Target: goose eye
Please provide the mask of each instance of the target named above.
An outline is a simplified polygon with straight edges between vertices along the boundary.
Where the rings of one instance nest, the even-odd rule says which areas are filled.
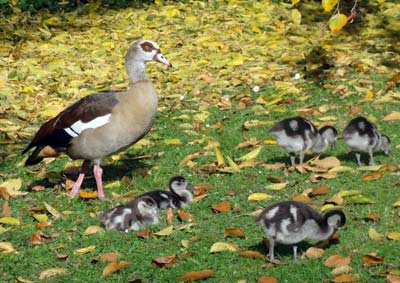
[[[151,51],[152,47],[150,44],[145,44],[143,47],[144,50],[147,51]]]

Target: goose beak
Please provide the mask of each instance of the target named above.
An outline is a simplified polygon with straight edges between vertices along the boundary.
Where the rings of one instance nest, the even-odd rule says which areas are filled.
[[[154,54],[153,61],[154,61],[167,65],[168,67],[172,67],[172,65],[164,56],[159,50],[155,55]]]

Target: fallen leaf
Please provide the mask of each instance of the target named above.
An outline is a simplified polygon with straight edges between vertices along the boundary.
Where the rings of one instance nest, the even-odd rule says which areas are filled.
[[[361,192],[357,190],[347,190],[343,191],[341,191],[336,195],[342,196],[340,197],[345,197],[359,195],[361,194]]]
[[[228,162],[228,163],[230,167],[233,172],[240,172],[241,170],[239,166],[228,156],[226,157]]]
[[[99,256],[100,261],[105,262],[112,262],[117,261],[117,260],[120,255],[118,252],[111,252],[107,253],[101,254]]]
[[[263,276],[259,278],[257,282],[260,283],[276,283],[278,282],[277,279],[271,276]]]
[[[183,221],[193,221],[194,219],[193,215],[190,213],[183,211],[185,210],[179,209],[178,209],[177,213],[180,220]]]
[[[205,192],[213,187],[213,185],[209,184],[198,184],[194,186],[193,194],[196,196],[203,195],[207,193]]]
[[[364,266],[373,266],[381,264],[384,262],[384,257],[382,256],[378,256],[374,253],[370,253],[362,256],[361,261]]]
[[[98,192],[96,191],[79,191],[79,197],[83,199],[97,199],[98,197]]]
[[[366,215],[363,219],[367,221],[369,220],[374,221],[379,221],[380,219],[379,215],[377,214],[378,213],[373,212],[369,213],[367,216]]]
[[[16,251],[12,245],[12,243],[8,242],[0,242],[0,255],[5,255],[11,253],[16,253]]]
[[[249,258],[257,258],[263,260],[264,260],[265,257],[259,252],[257,251],[247,250],[242,252],[241,253],[240,251],[239,256]]]
[[[0,195],[4,200],[8,201],[10,197],[10,196],[6,188],[4,187],[0,187]]]
[[[224,164],[224,160],[223,155],[221,151],[218,147],[215,147],[214,149],[217,160],[217,166],[223,166]]]
[[[241,229],[235,228],[229,228],[225,229],[224,233],[224,237],[233,236],[235,237],[246,238],[245,234]]]
[[[272,196],[268,194],[264,193],[252,193],[252,194],[248,196],[248,201],[258,201],[266,199],[272,198]]]
[[[48,216],[45,214],[33,214],[33,217],[39,222],[48,222]]]
[[[400,207],[400,198],[391,206],[396,207]]]
[[[246,154],[239,158],[237,159],[243,161],[254,159],[256,158],[263,148],[262,146],[259,147]]]
[[[8,201],[4,201],[3,205],[2,214],[3,217],[10,217],[12,215],[11,208]]]
[[[275,183],[273,184],[272,184],[265,186],[266,189],[275,190],[280,190],[284,189],[287,185],[287,183]]]
[[[390,240],[400,240],[400,232],[389,232],[387,236]]]
[[[352,268],[348,265],[342,265],[344,266],[339,266],[335,268],[331,271],[331,274],[336,276],[342,274],[347,273],[352,271]]]
[[[311,196],[324,195],[328,193],[329,191],[329,189],[327,185],[321,185],[321,186],[314,190],[310,193]]]
[[[20,178],[16,178],[18,179],[10,179],[0,184],[0,187],[5,188],[8,195],[12,197],[15,196],[22,196],[28,194],[28,192],[22,192],[20,191],[22,187],[22,179]]]
[[[373,172],[373,173],[365,175],[364,177],[363,175],[362,181],[364,181],[365,182],[379,179],[383,177],[383,174],[380,172]]]
[[[267,179],[269,182],[276,183],[286,183],[284,178],[280,177],[267,177]]]
[[[210,249],[210,253],[213,253],[225,251],[237,251],[239,248],[235,245],[230,243],[222,242],[215,242]]]
[[[324,256],[325,252],[323,249],[314,247],[311,247],[306,250],[305,255],[307,258],[314,259],[319,258],[323,256]]]
[[[358,281],[358,278],[350,274],[343,274],[339,276],[332,280],[332,282],[337,283],[354,282]]]
[[[35,227],[35,228],[40,230],[41,229],[45,228],[46,227],[50,227],[53,225],[49,222],[40,222],[36,224]]]
[[[59,213],[56,209],[45,202],[43,202],[45,206],[47,211],[57,219],[63,217],[63,216],[60,212]]]
[[[386,116],[381,120],[385,121],[395,121],[400,120],[400,112],[396,111],[392,111],[391,113]]]
[[[292,196],[292,201],[302,202],[308,204],[312,202],[312,199],[306,195],[302,194],[298,194],[300,195],[297,195],[293,197]]]
[[[368,233],[370,238],[370,239],[375,240],[380,240],[384,239],[385,236],[384,235],[377,232],[374,228],[370,228]]]
[[[1,218],[0,219],[0,223],[4,224],[13,225],[20,225],[21,223],[19,219],[12,217],[3,217]]]
[[[149,238],[150,231],[149,228],[145,228],[144,230],[136,232],[136,235],[138,238],[147,239]]]
[[[32,246],[39,245],[43,243],[49,242],[53,239],[51,237],[46,235],[40,231],[38,231],[31,235],[29,242]]]
[[[373,204],[376,202],[362,195],[357,195],[359,196],[353,196],[346,199],[346,203],[351,204]]]
[[[96,233],[105,230],[102,227],[98,226],[90,226],[84,231],[83,235],[86,236],[92,235]]]
[[[107,276],[131,264],[127,261],[113,261],[115,262],[110,262],[103,270],[102,274],[103,276]]]
[[[223,201],[217,204],[213,204],[212,207],[213,211],[216,212],[229,212],[231,210],[231,206],[229,202],[227,201]]]
[[[158,257],[152,260],[151,265],[154,267],[168,267],[174,265],[176,261],[178,256],[175,254],[176,255],[168,256],[164,256]]]
[[[400,276],[391,275],[387,275],[386,277],[389,283],[400,283]]]
[[[174,221],[174,213],[172,207],[170,207],[165,211],[167,223],[170,224]]]
[[[337,166],[339,167],[335,167],[331,169],[330,168],[328,172],[331,173],[340,173],[349,172],[353,172],[357,171],[353,168],[348,166]]]
[[[203,279],[214,276],[215,274],[216,273],[212,270],[208,269],[204,270],[187,272],[178,280],[181,281],[194,281]]]
[[[25,279],[21,277],[17,277],[16,280],[16,282],[21,283],[34,283],[36,282],[26,279]]]
[[[173,225],[169,226],[159,231],[154,233],[154,236],[169,236],[173,231]]]
[[[40,273],[39,278],[41,280],[46,279],[44,278],[49,278],[54,277],[60,275],[66,274],[67,272],[67,270],[63,268],[52,268],[45,270]]]
[[[351,262],[351,258],[349,256],[345,257],[338,255],[331,255],[326,261],[325,259],[324,265],[331,268],[336,268],[341,266],[345,266],[349,264]]]
[[[180,139],[176,138],[170,138],[172,139],[168,139],[164,140],[164,143],[167,145],[183,145],[183,143]]]
[[[329,169],[337,167],[339,167],[341,163],[340,164],[340,160],[335,157],[331,156],[323,159],[319,159],[311,160],[308,162],[310,165],[319,167],[325,169]]]
[[[343,204],[344,200],[343,199],[340,195],[336,195],[324,201],[325,204],[332,204],[339,205]]]
[[[92,251],[96,248],[96,246],[92,245],[87,247],[74,250],[73,253],[77,255],[82,255],[88,253]]]

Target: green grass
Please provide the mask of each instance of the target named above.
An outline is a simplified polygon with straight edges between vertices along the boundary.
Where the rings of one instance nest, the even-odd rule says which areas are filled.
[[[10,199],[13,217],[20,218],[22,224],[1,235],[1,241],[12,243],[19,254],[9,254],[1,257],[0,274],[3,282],[14,282],[17,277],[43,282],[124,282],[139,278],[147,282],[176,282],[185,272],[210,268],[217,273],[206,282],[236,282],[242,279],[255,283],[260,276],[274,276],[280,282],[321,282],[333,279],[329,268],[323,266],[323,261],[331,255],[338,254],[351,257],[352,274],[358,277],[360,282],[387,282],[379,273],[388,269],[399,269],[400,261],[397,254],[399,243],[386,238],[380,241],[370,240],[368,230],[372,227],[384,234],[400,230],[398,210],[390,206],[399,198],[398,188],[390,185],[398,180],[398,173],[388,173],[378,181],[360,182],[365,172],[341,173],[335,178],[314,184],[310,182],[310,174],[301,174],[291,170],[286,177],[281,170],[266,170],[259,166],[247,168],[236,174],[201,174],[197,168],[216,159],[214,155],[196,157],[197,166],[192,169],[176,166],[185,156],[204,147],[206,143],[194,145],[187,144],[204,134],[220,142],[223,154],[238,158],[250,149],[235,149],[236,145],[243,141],[243,136],[256,138],[261,141],[269,137],[267,133],[269,126],[255,127],[246,132],[242,132],[243,121],[256,119],[270,123],[294,115],[294,109],[305,105],[302,101],[287,106],[287,111],[282,113],[271,110],[271,115],[256,116],[249,107],[239,111],[235,110],[237,102],[233,99],[232,107],[226,111],[210,105],[210,118],[205,122],[212,125],[219,121],[224,125],[224,135],[219,134],[217,129],[203,127],[198,137],[187,135],[178,127],[182,122],[171,118],[181,115],[183,110],[193,108],[195,103],[182,103],[175,111],[159,112],[153,133],[162,138],[153,140],[154,145],[137,151],[131,148],[117,161],[104,160],[105,182],[113,182],[124,176],[132,177],[131,183],[106,190],[108,201],[72,199],[66,196],[62,187],[56,184],[46,186],[46,191],[33,192],[26,188],[26,184],[42,182],[44,178],[31,173],[31,168],[15,167],[22,157],[15,154],[0,164],[1,177],[5,180],[15,176],[24,179],[24,189],[29,191],[28,195]],[[244,250],[251,249],[267,254],[262,240],[263,232],[249,213],[277,201],[289,199],[308,188],[315,188],[325,183],[329,188],[328,195],[314,198],[312,205],[317,208],[322,206],[324,200],[342,190],[357,189],[376,203],[368,205],[343,205],[348,221],[340,233],[340,241],[329,246],[323,259],[302,259],[296,264],[291,263],[292,253],[289,247],[277,246],[278,256],[286,265],[272,267],[262,260],[239,257],[237,253],[226,252],[210,254],[209,250],[213,243],[223,241],[237,244]],[[103,231],[90,236],[82,236],[89,225],[99,225],[98,219],[90,217],[91,213],[108,208],[122,202],[111,198],[111,192],[123,193],[129,191],[138,193],[157,188],[166,188],[169,177],[178,173],[186,177],[191,184],[208,183],[213,185],[206,198],[185,208],[194,216],[193,226],[182,231],[175,231],[169,236],[145,240],[137,238],[134,232]],[[50,242],[32,247],[28,242],[29,237],[36,231],[34,218],[30,209],[34,207],[44,208],[43,202],[47,202],[59,211],[74,211],[63,219],[51,219],[53,225],[42,232],[53,237]],[[338,106],[324,114],[337,117],[335,124],[340,131],[349,119],[345,104],[358,104],[357,100],[342,101],[319,86],[304,86],[310,93],[306,104],[317,107],[322,103]],[[378,122],[385,115],[398,108],[398,104],[387,104],[381,109],[364,102],[361,115],[376,116],[378,128],[392,138],[394,159],[400,158],[396,148],[399,143],[399,123]],[[107,277],[101,275],[106,263],[92,260],[106,252],[118,252],[121,260],[130,261],[129,266]],[[256,160],[262,163],[288,162],[288,155],[276,145],[266,145]],[[326,154],[337,156],[345,166],[356,167],[355,158],[349,157],[343,143],[339,140],[337,151]],[[264,186],[268,184],[267,177],[284,177],[290,184],[281,191],[265,191]],[[177,262],[173,266],[164,268],[151,267],[151,262],[155,257],[178,254]],[[361,256],[373,252],[385,257],[384,264],[373,267],[362,267]],[[56,267],[68,269],[68,274],[42,280],[37,279],[42,270]],[[212,212],[211,205],[227,199],[237,211],[217,214]],[[257,202],[247,202],[247,196],[253,192],[266,192],[273,195],[273,199]],[[224,229],[229,227],[241,228],[245,233],[247,238],[224,238]],[[48,165],[47,171],[62,172],[67,158],[63,157]],[[153,153],[164,152],[160,157],[135,161],[130,156]],[[274,89],[266,88],[255,94],[245,89],[237,90],[241,94],[251,94],[255,100],[258,95],[274,93]],[[362,220],[369,212],[377,212],[382,220],[376,224]],[[73,250],[95,244],[95,250],[85,255],[74,255]],[[164,139],[178,138],[183,141],[183,146],[169,146],[164,144]],[[393,163],[384,155],[376,155],[376,160],[380,165]],[[168,226],[164,218],[162,223],[151,228],[151,234]],[[301,246],[300,253],[316,243],[306,241]],[[89,189],[95,189],[91,177],[83,185]],[[181,240],[190,240],[187,250],[182,250]],[[57,254],[68,254],[66,261],[58,259]],[[21,148],[29,141],[21,141],[17,148]],[[228,190],[234,190],[234,195],[227,195]],[[182,256],[188,252],[193,254],[188,257]],[[175,219],[174,225],[181,224]],[[317,116],[310,116],[316,121]]]

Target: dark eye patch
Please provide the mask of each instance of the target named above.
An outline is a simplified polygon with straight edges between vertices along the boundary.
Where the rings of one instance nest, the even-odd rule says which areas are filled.
[[[145,42],[141,44],[142,49],[147,52],[151,52],[154,48],[154,47],[151,43],[147,42]]]

